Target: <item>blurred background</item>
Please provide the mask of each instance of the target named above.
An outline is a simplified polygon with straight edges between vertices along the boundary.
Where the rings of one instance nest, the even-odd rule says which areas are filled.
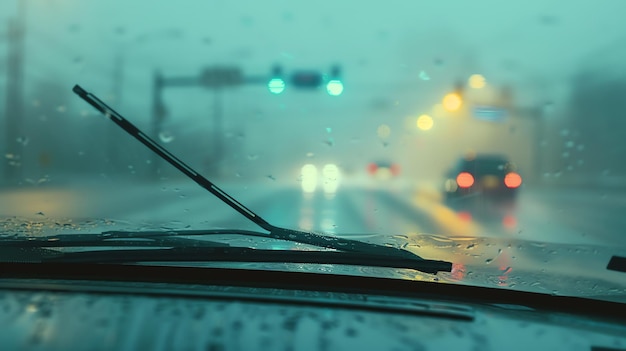
[[[169,222],[172,226],[233,225],[231,215],[215,201],[72,93],[75,83],[98,96],[181,159],[273,221],[288,226],[334,233],[359,232],[426,232],[453,235],[527,235],[533,239],[614,243],[616,230],[626,225],[621,212],[626,204],[625,115],[626,77],[626,2],[551,2],[451,1],[440,3],[390,1],[379,3],[320,1],[312,3],[240,1],[149,1],[7,0],[0,3],[0,215],[25,217],[106,218]]]

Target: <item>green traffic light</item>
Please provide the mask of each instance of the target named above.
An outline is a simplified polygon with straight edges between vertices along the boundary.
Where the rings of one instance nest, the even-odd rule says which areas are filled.
[[[327,83],[326,87],[328,94],[332,96],[336,96],[341,95],[344,89],[343,83],[340,80],[334,79],[332,80],[331,80]]]
[[[282,93],[285,89],[285,83],[283,79],[279,78],[272,78],[268,83],[268,88],[270,92],[274,94],[278,94]]]

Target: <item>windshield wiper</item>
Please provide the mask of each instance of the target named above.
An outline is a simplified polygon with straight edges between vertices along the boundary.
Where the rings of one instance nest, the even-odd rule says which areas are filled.
[[[195,247],[180,247],[153,249],[96,250],[76,252],[63,252],[42,249],[25,252],[20,258],[22,262],[59,263],[129,264],[155,262],[163,263],[168,262],[230,262],[316,264],[332,264],[377,267],[408,269],[412,269],[427,273],[434,274],[447,269],[448,262],[429,260],[418,260],[414,258],[400,257],[385,255],[364,255],[360,253],[335,251],[303,251],[264,249],[256,249],[245,247],[227,247],[221,246],[213,247],[209,246]]]
[[[121,128],[202,187],[261,228],[269,232],[260,236],[290,241],[348,252],[357,252],[361,254],[387,256],[410,259],[423,263],[430,262],[404,249],[379,245],[353,240],[288,229],[272,225],[239,202],[153,140],[138,128],[92,93],[88,92],[78,85],[74,85],[73,91],[80,97],[110,119]],[[168,236],[177,235],[207,235],[208,231],[174,231]],[[433,262],[444,262],[437,271],[451,271],[453,263],[440,261]]]

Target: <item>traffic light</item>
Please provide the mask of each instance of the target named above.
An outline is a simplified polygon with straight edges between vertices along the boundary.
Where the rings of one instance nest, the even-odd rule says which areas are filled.
[[[272,73],[272,77],[269,81],[267,85],[270,92],[274,94],[281,94],[285,89],[286,85],[284,80],[283,79],[282,68],[278,65],[273,68]]]
[[[344,87],[343,83],[340,79],[340,70],[338,66],[332,67],[330,74],[324,74],[316,70],[302,70],[294,71],[289,77],[288,83],[285,81],[282,68],[278,65],[273,68],[271,77],[267,84],[269,91],[274,94],[279,94],[283,93],[287,85],[301,89],[308,89],[313,90],[325,85],[327,93],[332,96],[336,96],[342,94]]]
[[[340,70],[339,66],[334,66],[331,70],[330,78],[326,85],[326,89],[328,94],[332,96],[336,96],[341,95],[344,89],[343,83],[340,79]]]

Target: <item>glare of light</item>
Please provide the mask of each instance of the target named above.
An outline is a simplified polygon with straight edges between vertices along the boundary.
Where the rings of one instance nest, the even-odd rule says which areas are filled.
[[[460,188],[467,188],[471,187],[474,183],[474,178],[471,173],[466,172],[462,172],[457,176],[456,181],[457,183]]]
[[[328,94],[332,96],[336,96],[341,95],[344,89],[343,83],[339,80],[333,79],[334,80],[330,80],[327,84],[326,87]]]
[[[389,126],[385,124],[381,124],[377,129],[377,133],[378,137],[384,139],[389,137],[391,133],[391,130]]]
[[[511,172],[505,175],[504,181],[505,185],[509,188],[515,188],[519,187],[522,183],[522,179],[520,175],[514,172]]]
[[[393,175],[391,170],[389,168],[385,167],[379,167],[376,173],[376,177],[380,179],[385,180],[390,179],[392,176]]]
[[[301,181],[302,191],[305,193],[311,193],[315,191],[317,184],[317,168],[311,164],[307,164],[302,167],[301,172]]]
[[[392,164],[390,169],[393,176],[398,176],[400,172],[400,167],[399,165],[394,163],[395,164]]]
[[[301,230],[310,231],[313,229],[313,222],[311,218],[307,217],[302,217],[304,218],[300,218],[298,225]]]
[[[517,221],[515,217],[511,215],[506,215],[505,217],[504,215],[502,222],[503,226],[507,229],[512,229],[516,227],[517,223]]]
[[[282,93],[285,89],[285,83],[283,79],[279,78],[272,78],[268,83],[268,88],[270,92],[274,94],[278,94]]]
[[[443,98],[442,103],[444,108],[448,111],[452,112],[456,111],[460,108],[462,104],[462,100],[459,94],[455,93],[449,93]]]
[[[460,219],[468,222],[472,220],[472,216],[471,213],[463,211],[464,212],[460,212],[457,214]]]
[[[375,175],[378,168],[378,166],[374,163],[370,163],[367,168],[368,172],[373,175]]]
[[[323,181],[323,189],[326,194],[335,194],[339,185],[340,175],[340,171],[338,167],[334,164],[328,164],[323,167],[322,171]]]
[[[471,76],[470,77],[468,81],[469,86],[474,89],[480,89],[484,87],[485,87],[486,83],[485,77],[479,74],[475,74]]]
[[[423,115],[419,116],[417,120],[417,126],[420,130],[424,130],[425,131],[430,130],[433,126],[434,123],[432,117],[428,116],[430,115]]]

